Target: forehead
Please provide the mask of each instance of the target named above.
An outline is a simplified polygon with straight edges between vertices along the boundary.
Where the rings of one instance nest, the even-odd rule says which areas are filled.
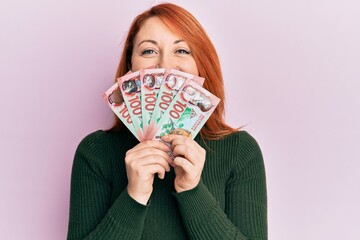
[[[135,37],[134,41],[135,43],[139,41],[141,41],[145,39],[160,40],[177,40],[181,39],[181,37],[175,33],[170,30],[158,17],[152,17],[144,21]]]

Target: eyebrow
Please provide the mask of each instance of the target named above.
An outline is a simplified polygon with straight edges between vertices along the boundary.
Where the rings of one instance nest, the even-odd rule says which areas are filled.
[[[138,45],[138,47],[143,43],[147,42],[151,43],[155,45],[159,45],[157,44],[159,43],[154,40],[149,39],[141,41]],[[182,39],[174,41],[174,44],[177,44],[181,42],[184,42],[184,40],[180,40]]]

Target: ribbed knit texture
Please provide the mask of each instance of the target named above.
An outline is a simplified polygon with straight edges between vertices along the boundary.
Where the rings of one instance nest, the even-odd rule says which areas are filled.
[[[173,170],[165,175],[165,179],[161,180],[155,177],[153,193],[147,206],[141,205],[130,197],[127,192],[127,180],[124,159],[126,151],[139,143],[128,131],[120,132],[113,132],[97,131],[87,136],[78,146],[73,163],[71,182],[70,215],[68,233],[68,239],[99,239],[103,240],[120,239],[157,239],[214,239],[218,240],[227,239],[267,239],[267,203],[265,173],[262,155],[257,142],[245,131],[237,132],[220,140],[204,141],[198,135],[195,140],[207,150],[206,159],[201,181],[194,189],[180,193],[176,193],[173,186],[175,175]]]

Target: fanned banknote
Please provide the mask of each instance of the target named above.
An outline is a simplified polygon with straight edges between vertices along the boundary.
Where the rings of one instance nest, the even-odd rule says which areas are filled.
[[[118,83],[114,83],[104,94],[103,97],[105,101],[112,110],[116,115],[130,131],[136,138],[137,136],[134,126],[133,126],[131,117],[130,116],[127,108],[121,93]],[[138,140],[140,140],[139,137]]]
[[[107,104],[121,121],[140,142],[149,139],[160,139],[162,135],[173,134],[179,134],[194,138],[198,133],[213,112],[220,100],[215,96],[202,87],[205,79],[197,76],[174,69],[152,69],[144,69],[131,73],[131,72],[117,79],[117,83],[113,84],[104,94],[103,97]]]
[[[208,119],[220,101],[220,99],[202,87],[197,84],[191,79],[187,79],[186,81],[179,90],[179,92],[175,97],[163,115],[163,116],[157,124],[155,130],[154,139],[159,139],[161,136],[169,134],[180,134],[194,138]]]
[[[165,69],[144,69],[140,71],[141,87],[141,94],[142,118],[144,138],[148,139],[147,133],[149,135],[148,128],[150,124],[151,117],[154,110],[156,101],[165,72]]]
[[[141,141],[145,138],[144,137],[142,123],[142,119],[141,96],[141,88],[140,73],[141,72],[138,71],[128,74],[117,79],[119,86],[130,116],[132,121],[133,126],[135,130],[137,138]]]
[[[174,69],[167,69],[165,73],[164,79],[161,84],[154,110],[149,124],[147,136],[152,139],[154,135],[156,126],[160,120],[170,104],[171,103],[181,87],[187,79],[192,79],[198,84],[202,86],[205,79],[197,76]]]

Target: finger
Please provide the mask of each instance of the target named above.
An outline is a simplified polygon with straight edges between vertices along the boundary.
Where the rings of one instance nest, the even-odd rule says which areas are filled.
[[[190,138],[185,136],[173,135],[169,135],[169,137],[167,141],[172,141],[170,142],[172,147],[173,148],[178,145],[186,145],[190,146],[199,147],[199,146],[194,140]]]
[[[170,150],[169,146],[168,146],[164,143],[160,141],[156,140],[148,140],[140,143],[133,148],[128,151],[127,153],[135,152],[139,151],[143,149],[150,148],[154,148],[165,151],[169,151]]]
[[[159,165],[163,167],[166,171],[170,171],[170,166],[168,160],[160,157],[156,155],[149,155],[141,159],[141,162],[138,163],[142,165],[142,166]]]
[[[150,174],[155,175],[153,174],[157,173],[160,179],[164,179],[165,175],[165,169],[161,166],[156,164],[154,165],[149,165],[145,168],[145,172],[146,171]]]
[[[154,148],[147,148],[134,152],[130,153],[125,157],[129,158],[130,157],[132,159],[138,159],[143,158],[149,155],[158,155],[158,156],[168,160],[169,161],[171,161],[172,160],[167,152]]]
[[[167,151],[171,150],[166,144],[160,141],[156,140],[146,140],[148,141],[144,141],[138,144],[134,147],[126,152],[126,155],[131,153],[139,151],[143,149],[150,148],[156,148],[160,150]]]
[[[167,144],[169,144],[172,149],[173,151],[174,149],[174,147],[181,144],[185,145],[192,144],[187,142],[187,139],[192,141],[194,140],[190,139],[187,137],[179,135],[170,134],[170,135],[163,136],[165,137],[160,140],[162,140]]]
[[[158,176],[160,179],[164,179],[165,177],[165,171],[161,171],[161,173],[158,173]]]
[[[190,174],[191,173],[193,168],[194,168],[194,165],[186,159],[182,157],[175,157],[174,162],[175,165],[182,168],[187,174]]]
[[[129,155],[125,157],[126,167],[130,169],[132,170],[130,171],[136,171],[141,172],[141,169],[145,166],[157,164],[162,166],[168,171],[170,171],[170,168],[169,163],[174,161],[168,157],[170,156],[166,156],[166,158],[162,157],[158,155],[148,155],[144,157],[140,158],[135,158],[135,159],[130,155]]]
[[[173,147],[174,146],[182,144],[186,145],[191,146],[195,149],[201,149],[202,147],[194,140],[188,137],[181,136],[183,137],[179,138],[174,138],[171,143]]]
[[[194,156],[196,155],[202,158],[206,155],[206,150],[195,141],[193,139],[187,138],[183,139],[179,138],[177,138],[172,141],[172,143],[173,151],[176,146],[182,146],[180,145],[187,146],[187,147],[184,151],[183,155],[189,157],[189,158]]]
[[[170,134],[168,135],[162,136],[161,139],[162,140],[166,142],[172,143],[171,142],[175,139],[183,139],[190,138],[182,135]]]
[[[173,149],[173,155],[176,156],[182,156],[190,161],[194,164],[196,163],[192,160],[194,159],[198,158],[197,157],[192,148],[186,145],[176,145]]]

